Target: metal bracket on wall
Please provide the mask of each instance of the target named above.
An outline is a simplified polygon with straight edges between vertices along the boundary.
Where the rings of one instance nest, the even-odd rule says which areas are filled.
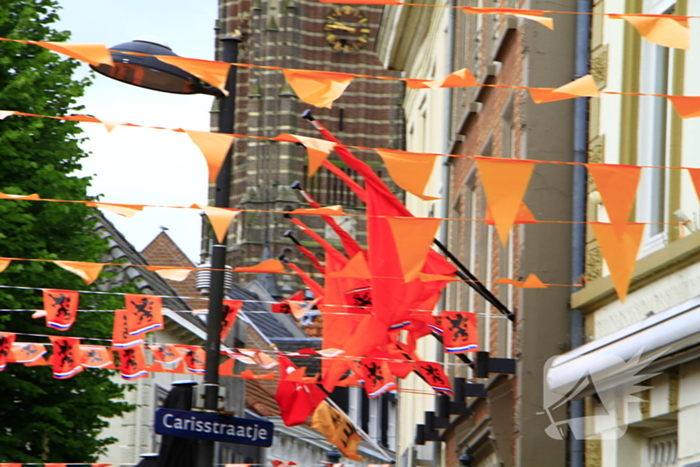
[[[516,360],[509,358],[493,358],[489,356],[489,352],[479,351],[481,352],[476,352],[475,373],[475,377],[480,378],[488,378],[489,373],[512,374],[516,374]]]

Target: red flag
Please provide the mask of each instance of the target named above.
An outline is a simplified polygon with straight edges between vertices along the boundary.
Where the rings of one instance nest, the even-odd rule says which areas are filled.
[[[305,384],[285,381],[284,379],[289,373],[293,373],[297,369],[290,359],[282,355],[279,355],[280,371],[280,379],[275,398],[281,410],[281,416],[286,426],[292,426],[303,424],[306,420],[313,412],[316,407],[326,398],[326,394],[314,384]]]
[[[11,347],[11,351],[14,361],[18,363],[32,363],[38,360],[47,353],[45,345],[37,343],[14,342]]]
[[[295,293],[288,298],[284,299],[279,302],[272,304],[271,308],[271,312],[276,313],[288,314],[292,312],[291,311],[289,301],[303,301],[305,297],[304,296],[304,291],[300,290]]]
[[[16,335],[12,333],[8,333],[0,332],[0,371],[4,370],[11,352],[12,345],[16,337]]]
[[[478,350],[478,339],[476,317],[474,313],[453,311],[443,311],[442,315],[444,335],[443,335],[445,351],[449,353],[464,353],[470,351]]]
[[[204,349],[198,346],[178,345],[175,346],[182,355],[187,369],[189,371],[196,374],[205,374],[205,369],[206,355]]]
[[[80,348],[80,339],[54,336],[49,336],[53,346],[53,353],[51,357],[51,361],[53,366],[53,373],[55,378],[62,379],[70,378],[83,370],[82,363],[82,352]]]
[[[242,301],[225,299],[223,300],[221,320],[221,328],[220,341],[223,343],[228,335],[234,324],[238,314],[242,306]]]
[[[114,314],[113,337],[112,341],[115,348],[125,348],[138,345],[143,343],[143,333],[134,335],[130,333],[129,322],[130,317],[132,314],[126,310],[115,310]]]
[[[127,348],[116,348],[119,355],[121,375],[123,379],[130,380],[136,379],[148,376],[148,366],[145,359],[143,345],[138,345]]]
[[[114,368],[112,352],[105,346],[89,346],[83,345],[81,348],[83,357],[82,361],[82,365],[87,368]]]
[[[129,334],[133,336],[141,334],[150,331],[160,330],[164,329],[162,313],[161,314],[162,302],[162,298],[158,296],[127,294],[125,296],[125,307],[128,314],[127,324],[129,329]]]
[[[163,364],[173,364],[179,362],[183,358],[181,353],[176,349],[175,345],[169,344],[158,344],[156,345],[150,345],[148,346],[153,354],[154,361]]]
[[[271,462],[274,467],[287,467],[297,465],[295,462],[290,461],[282,462],[284,461],[275,460],[271,461]]]
[[[69,329],[76,320],[79,297],[79,293],[75,291],[43,289],[44,310],[46,311],[46,325],[53,328],[64,331]]]
[[[364,385],[368,398],[373,398],[377,397],[385,392],[393,390],[397,388],[395,380],[389,368],[388,364],[385,360],[381,360],[369,358],[364,358],[361,362],[365,377],[365,381]]]
[[[436,391],[452,394],[452,389],[449,380],[440,364],[436,362],[430,362],[420,361],[415,363],[415,367],[416,369],[430,386]]]

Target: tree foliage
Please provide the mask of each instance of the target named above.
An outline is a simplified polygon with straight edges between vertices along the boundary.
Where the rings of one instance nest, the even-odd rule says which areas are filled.
[[[131,406],[122,402],[123,388],[111,381],[109,372],[102,370],[87,370],[68,380],[53,379],[51,367],[29,367],[10,363],[0,374],[0,462],[93,462],[106,445],[115,440],[97,439],[108,418],[121,414]],[[0,122],[0,192],[15,194],[39,193],[43,198],[84,200],[90,180],[70,175],[80,167],[80,160],[86,156],[80,148],[80,129],[74,122],[37,118],[10,117]],[[95,222],[94,213],[83,204],[0,200],[0,257],[9,257],[98,261],[106,249],[106,243],[93,231]],[[45,115],[63,115],[80,110],[75,104],[89,81],[74,81],[71,76],[78,64],[34,45],[0,41],[0,109],[15,110]],[[84,283],[76,276],[50,263],[15,261],[0,276],[0,309],[41,309],[41,288],[86,289]],[[56,31],[50,27],[58,18],[55,0],[0,0],[0,37],[58,42],[68,40],[69,33]],[[48,343],[47,339],[27,334],[61,334],[44,326],[43,320],[32,320],[29,312],[0,312],[0,330],[18,333],[17,341]],[[98,338],[110,338],[112,318],[109,313],[81,313],[77,322],[65,335]],[[121,306],[114,297],[81,293],[80,309],[113,309]],[[27,289],[6,288],[1,286],[21,286]]]

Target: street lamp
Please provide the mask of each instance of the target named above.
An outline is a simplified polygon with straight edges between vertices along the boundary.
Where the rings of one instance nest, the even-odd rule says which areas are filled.
[[[156,55],[175,55],[169,47],[155,38],[145,38],[111,47],[114,67],[103,65],[93,67],[96,71],[109,77],[133,85],[159,91],[181,94],[193,94],[197,93],[213,95],[220,98],[218,132],[233,134],[236,88],[236,66],[231,66],[226,85],[229,95],[224,97],[219,90],[205,84],[190,74],[176,67],[161,62],[154,57],[126,54],[122,52]],[[217,408],[219,389],[219,365],[221,318],[224,290],[224,272],[226,265],[226,243],[219,243],[215,235],[211,260],[211,275],[207,321],[206,362],[204,381],[205,410],[215,412]],[[230,194],[231,158],[230,151],[221,168],[215,187],[215,207],[228,208]],[[222,38],[224,62],[235,63],[237,59],[240,35]],[[214,450],[214,441],[200,440],[198,467],[209,467],[213,466]]]
[[[154,55],[177,56],[170,47],[159,39],[151,36],[145,36],[135,40],[117,45],[110,48],[112,58],[114,66],[103,64],[96,66],[91,65],[91,68],[101,74],[125,83],[158,91],[181,94],[206,94],[221,97],[223,93],[218,89],[203,82],[189,73],[177,67],[158,60]]]

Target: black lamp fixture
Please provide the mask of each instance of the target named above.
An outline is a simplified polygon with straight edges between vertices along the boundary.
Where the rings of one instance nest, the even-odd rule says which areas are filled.
[[[91,65],[91,68],[99,73],[119,81],[129,84],[153,90],[178,94],[206,94],[218,97],[223,95],[220,90],[203,82],[196,77],[177,67],[158,60],[152,55],[177,56],[165,42],[153,36],[145,36],[129,42],[119,44],[110,48],[112,58],[114,66],[103,64],[96,66]]]

